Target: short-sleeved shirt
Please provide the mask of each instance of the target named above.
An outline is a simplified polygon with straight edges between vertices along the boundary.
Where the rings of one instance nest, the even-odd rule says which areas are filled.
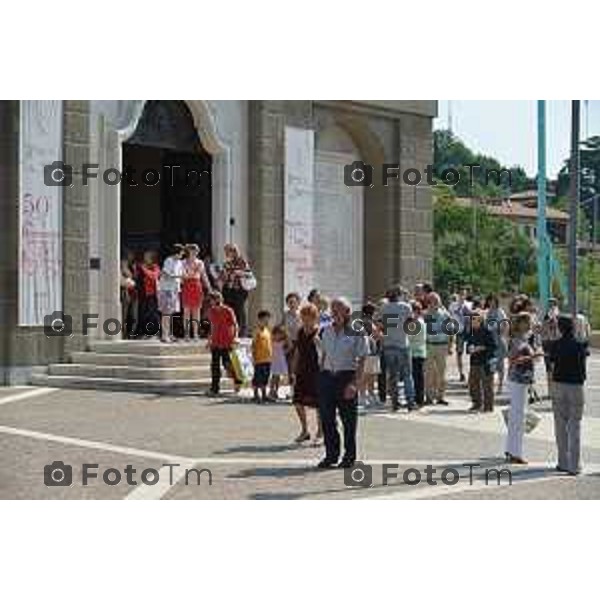
[[[252,347],[253,355],[254,364],[271,363],[273,354],[272,347],[271,333],[268,327],[264,327],[260,328],[257,328],[254,334]]]
[[[226,260],[223,264],[221,275],[224,288],[229,288],[238,290],[242,289],[241,280],[241,275],[235,271],[248,271],[249,267],[248,262],[243,257],[239,256],[234,259]]]
[[[366,335],[359,335],[349,326],[337,332],[332,323],[322,331],[320,348],[322,356],[321,369],[334,372],[345,371],[356,371],[359,359],[366,357],[369,353],[369,349]]]
[[[381,315],[383,335],[383,350],[393,348],[408,348],[409,342],[404,326],[407,319],[411,317],[412,311],[410,304],[402,300],[397,302],[389,302],[384,305],[381,311]]]
[[[472,307],[472,303],[466,300],[462,302],[457,301],[451,304],[449,308],[449,312],[453,319],[455,319],[458,323],[459,329],[458,333],[464,333],[468,322],[468,318],[471,313]]]
[[[235,314],[229,306],[222,305],[211,307],[208,312],[208,319],[211,325],[210,342],[211,348],[218,349],[230,349],[234,340],[234,330],[237,325]]]
[[[159,288],[161,291],[172,292],[180,292],[180,283],[184,273],[184,265],[182,260],[174,256],[170,256],[165,259],[159,281]]]
[[[427,313],[424,319],[427,329],[427,343],[429,344],[440,345],[448,342],[448,334],[447,323],[449,324],[450,315],[445,308],[441,307],[439,308]]]
[[[487,311],[486,318],[486,324],[491,330],[496,331],[500,331],[504,328],[505,324],[509,323],[506,313],[501,307],[497,308],[492,308]]]
[[[551,343],[550,348],[549,356],[552,367],[553,380],[560,383],[565,383],[577,385],[583,385],[586,380],[586,370],[587,348],[585,344],[580,342],[571,335],[562,337],[562,338]]]
[[[509,380],[517,383],[526,384],[531,384],[534,380],[534,365],[532,360],[519,363],[511,363],[509,367],[508,376]],[[534,351],[526,337],[517,337],[510,340],[508,356],[509,360],[525,356],[533,356]]]
[[[427,358],[427,351],[426,342],[427,338],[426,325],[422,317],[419,317],[416,321],[418,324],[417,332],[409,336],[409,344],[412,358]]]
[[[155,265],[142,265],[140,268],[141,277],[143,282],[142,287],[145,297],[155,296],[157,292],[157,282],[161,274],[159,266],[154,264]]]
[[[288,309],[284,313],[283,324],[289,338],[294,343],[297,339],[299,330],[301,326],[301,321],[299,315],[291,313]]]

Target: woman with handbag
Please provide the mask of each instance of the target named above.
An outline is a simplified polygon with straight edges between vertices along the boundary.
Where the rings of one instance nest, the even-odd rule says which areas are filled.
[[[512,316],[511,335],[508,354],[508,384],[510,399],[510,407],[508,413],[507,426],[508,430],[505,455],[507,462],[514,464],[528,464],[523,457],[523,439],[525,427],[525,410],[527,399],[527,391],[534,379],[534,361],[540,354],[535,352],[530,340],[532,323],[531,314],[526,311]]]
[[[235,314],[239,327],[239,333],[240,337],[247,337],[247,329],[246,306],[249,291],[256,287],[256,280],[247,262],[243,257],[235,244],[229,243],[224,246],[225,260],[219,276],[225,304],[231,307]]]

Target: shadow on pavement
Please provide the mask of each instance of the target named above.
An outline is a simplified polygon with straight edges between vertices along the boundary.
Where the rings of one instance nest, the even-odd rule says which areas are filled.
[[[279,478],[303,476],[309,474],[325,473],[325,471],[318,471],[313,464],[313,466],[293,467],[259,467],[240,470],[238,473],[232,475],[228,475],[226,479],[242,479],[258,477],[259,478]]]
[[[287,444],[263,445],[254,445],[236,446],[213,452],[216,455],[226,455],[242,453],[251,454],[255,453],[259,454],[270,453],[277,453],[295,450],[302,448],[304,446],[294,443]]]

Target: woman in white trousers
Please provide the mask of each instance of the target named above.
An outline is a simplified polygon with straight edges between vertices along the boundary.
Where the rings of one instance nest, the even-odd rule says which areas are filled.
[[[534,365],[533,361],[536,355],[528,340],[531,326],[531,317],[529,313],[519,313],[513,317],[508,357],[509,364],[508,379],[508,384],[510,399],[510,406],[507,426],[508,430],[505,455],[507,462],[514,464],[528,464],[523,457],[523,444],[525,413],[528,386],[533,383],[534,375]]]

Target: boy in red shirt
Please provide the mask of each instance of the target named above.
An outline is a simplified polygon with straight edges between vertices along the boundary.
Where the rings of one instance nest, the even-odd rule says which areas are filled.
[[[208,340],[208,346],[211,351],[211,369],[212,381],[210,390],[211,394],[218,395],[220,391],[221,363],[228,372],[232,374],[230,354],[238,334],[238,326],[234,311],[228,306],[224,304],[222,294],[216,290],[209,294],[211,305],[207,315],[210,323],[210,332]],[[242,383],[234,379],[235,391],[238,392]]]

